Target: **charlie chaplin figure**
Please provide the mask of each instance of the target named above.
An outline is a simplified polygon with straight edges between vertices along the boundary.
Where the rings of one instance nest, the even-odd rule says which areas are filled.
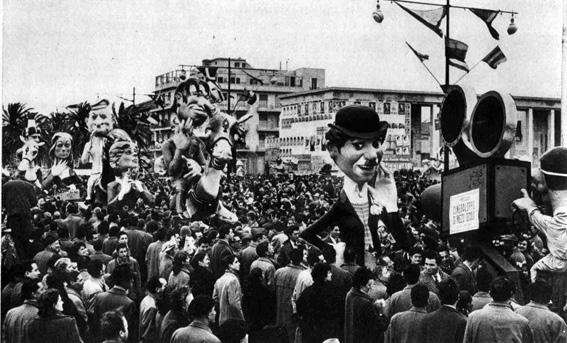
[[[381,163],[383,154],[382,147],[388,126],[386,122],[380,121],[378,114],[372,108],[359,105],[352,105],[341,108],[336,114],[334,124],[329,124],[330,130],[326,133],[327,147],[331,157],[338,167],[345,175],[343,188],[337,201],[325,215],[306,229],[300,236],[322,250],[326,245],[316,234],[337,225],[340,229],[341,240],[346,243],[346,248],[350,247],[355,251],[357,264],[375,267],[375,259],[380,253],[380,242],[377,230],[378,220],[382,220],[395,239],[397,248],[409,249],[409,237],[398,214],[397,199],[397,190],[393,176]]]

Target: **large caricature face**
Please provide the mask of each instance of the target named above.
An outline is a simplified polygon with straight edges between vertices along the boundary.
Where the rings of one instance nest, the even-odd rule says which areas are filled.
[[[68,134],[56,134],[54,137],[55,141],[52,146],[51,150],[55,158],[60,159],[64,159],[62,160],[68,159],[71,153],[72,141],[72,137]]]
[[[180,121],[185,122],[188,118],[195,122],[193,126],[198,126],[204,122],[211,114],[215,109],[209,100],[208,91],[205,87],[204,84],[195,79],[190,79],[176,90],[175,97],[175,102],[177,106],[176,113]]]
[[[121,141],[113,144],[109,151],[110,159],[110,163],[112,168],[122,170],[122,171],[127,170],[134,169],[138,168],[138,152],[136,144],[130,141]]]
[[[108,134],[113,128],[113,123],[111,110],[111,106],[107,106],[101,109],[92,110],[89,115],[87,123],[89,130],[98,136],[104,136]]]
[[[331,146],[331,153],[339,169],[348,177],[356,183],[362,183],[371,181],[376,172],[383,155],[380,140],[366,140],[357,138],[347,140],[345,144],[341,147],[339,152],[337,147]]]

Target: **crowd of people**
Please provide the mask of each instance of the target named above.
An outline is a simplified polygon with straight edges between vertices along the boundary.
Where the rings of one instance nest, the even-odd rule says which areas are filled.
[[[190,221],[175,213],[167,196],[171,188],[168,181],[149,175],[144,181],[157,200],[153,206],[140,202],[133,208],[114,209],[57,200],[41,194],[32,194],[27,204],[4,204],[3,223],[19,223],[4,219],[15,214],[29,218],[33,227],[23,243],[15,244],[13,237],[19,228],[4,224],[2,238],[2,301],[3,339],[7,342],[241,342],[320,342],[335,338],[342,342],[483,342],[488,341],[559,342],[567,338],[564,319],[547,308],[551,295],[551,284],[541,280],[525,284],[528,302],[515,299],[515,284],[505,277],[494,277],[482,263],[479,249],[459,241],[440,237],[439,224],[422,213],[420,194],[434,182],[415,170],[401,170],[394,173],[398,192],[399,213],[411,242],[411,249],[401,250],[384,224],[377,224],[381,249],[374,266],[361,266],[357,261],[356,250],[344,247],[339,226],[330,227],[318,236],[327,245],[321,250],[301,239],[304,230],[326,213],[337,200],[343,179],[329,175],[296,176],[292,174],[264,175],[243,177],[232,175],[224,181],[222,198],[226,207],[237,214],[239,221],[231,225],[217,220]],[[518,267],[527,269],[546,254],[543,242],[537,239],[517,241],[509,257]]]

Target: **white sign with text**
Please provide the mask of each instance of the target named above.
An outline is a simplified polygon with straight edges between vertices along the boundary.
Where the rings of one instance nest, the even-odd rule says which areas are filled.
[[[479,201],[480,193],[478,188],[472,190],[454,195],[450,197],[449,211],[450,225],[449,229],[451,234],[454,234],[479,229]]]

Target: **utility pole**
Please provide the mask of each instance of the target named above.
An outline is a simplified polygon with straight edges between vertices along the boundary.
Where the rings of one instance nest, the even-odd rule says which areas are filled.
[[[135,102],[135,98],[136,100],[135,95],[136,97],[135,87],[133,87],[133,97],[132,99],[133,105],[134,107],[136,103]]]
[[[231,105],[231,63],[231,59],[229,56],[228,61],[228,87],[227,106],[227,113],[229,113],[230,115]]]

